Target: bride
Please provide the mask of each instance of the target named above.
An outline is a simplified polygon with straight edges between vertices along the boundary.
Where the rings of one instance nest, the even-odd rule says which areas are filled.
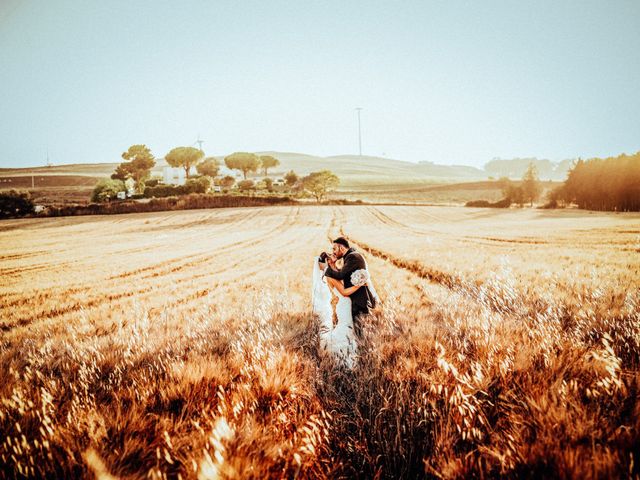
[[[329,277],[323,277],[323,269],[320,264],[320,260],[317,256],[314,261],[312,288],[312,305],[314,314],[318,317],[320,324],[320,342],[321,348],[334,356],[338,362],[342,363],[351,370],[355,366],[357,348],[356,339],[354,334],[350,295],[362,287],[366,285],[373,293],[377,297],[366,269],[355,271],[352,275],[352,287],[345,288],[343,282]],[[335,307],[337,322],[334,328],[333,319],[332,297],[337,297],[337,303]]]

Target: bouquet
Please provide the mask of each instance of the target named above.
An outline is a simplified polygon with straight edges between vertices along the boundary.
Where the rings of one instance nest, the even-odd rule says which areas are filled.
[[[351,281],[352,285],[357,286],[362,286],[366,284],[370,279],[369,272],[365,269],[360,269],[353,272],[351,276]]]

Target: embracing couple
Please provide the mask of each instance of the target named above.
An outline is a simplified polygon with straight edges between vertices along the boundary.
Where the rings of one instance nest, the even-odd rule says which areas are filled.
[[[361,336],[362,323],[366,314],[380,301],[371,281],[364,257],[352,247],[344,237],[338,237],[333,242],[333,255],[323,252],[314,260],[312,297],[313,311],[319,317],[321,347],[332,354],[349,368],[353,367],[356,359],[357,341]],[[337,322],[335,327],[333,321],[333,309],[334,302]],[[338,269],[336,263],[342,258],[342,267]],[[337,303],[333,301],[337,297]]]

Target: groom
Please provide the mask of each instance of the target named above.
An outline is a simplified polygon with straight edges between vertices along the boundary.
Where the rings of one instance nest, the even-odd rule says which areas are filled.
[[[351,275],[354,271],[366,268],[365,260],[361,254],[355,251],[344,237],[338,237],[333,242],[333,256],[328,258],[328,266],[325,271],[324,275],[334,279],[344,281],[345,288],[352,287]],[[373,300],[373,296],[367,286],[363,286],[353,293],[350,297],[352,301],[351,306],[354,329],[354,333],[361,338],[361,326],[362,316],[369,313],[369,309],[374,307]],[[335,261],[343,257],[343,267],[336,270]],[[324,268],[324,264],[320,265]]]

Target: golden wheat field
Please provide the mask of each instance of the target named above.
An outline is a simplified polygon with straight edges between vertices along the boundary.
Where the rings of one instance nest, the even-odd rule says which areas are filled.
[[[0,231],[0,478],[500,478],[639,478],[640,471],[640,214],[591,213],[577,210],[485,209],[403,206],[287,206],[1,221]],[[345,371],[318,352],[318,327],[310,307],[312,259],[342,233],[365,255],[382,303],[367,321],[355,371]]]

